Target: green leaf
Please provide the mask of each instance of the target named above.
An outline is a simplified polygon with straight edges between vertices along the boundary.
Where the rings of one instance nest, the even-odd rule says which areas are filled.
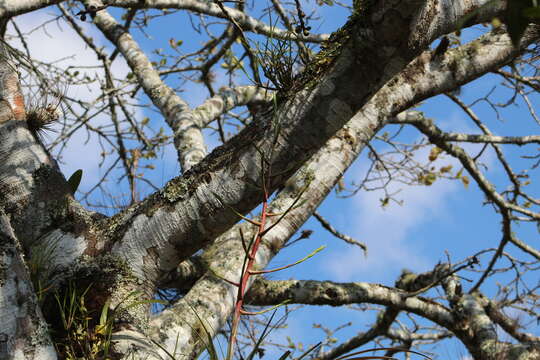
[[[512,0],[508,1],[507,8],[505,14],[505,21],[507,28],[507,30],[514,46],[519,45],[520,40],[526,29],[528,25],[529,20],[525,14],[525,10],[531,7],[533,1],[529,0]]]
[[[478,8],[470,12],[466,15],[461,18],[456,25],[457,30],[458,34],[462,28],[469,26],[470,23],[474,23],[474,21],[477,15],[478,15],[483,11],[490,7],[494,6],[498,6],[500,4],[501,0],[490,0]]]
[[[193,311],[200,323],[205,336],[206,336],[205,349],[207,350],[210,360],[219,360],[219,358],[217,354],[217,351],[213,342],[213,340],[212,336],[210,332],[201,318],[196,311],[192,308]],[[202,340],[201,335],[197,335],[200,336]]]
[[[435,173],[429,172],[429,173],[421,175],[419,178],[419,182],[424,185],[429,186],[430,186],[437,180],[437,176]]]
[[[540,6],[536,6],[534,7],[530,7],[526,9],[523,11],[523,15],[529,18],[530,19],[540,19]]]
[[[428,157],[430,162],[436,161],[438,157],[443,151],[442,149],[436,146],[432,148],[430,152],[429,157]]]
[[[462,175],[461,180],[465,188],[468,188],[470,181],[468,177],[467,176],[463,176]]]
[[[108,299],[103,306],[100,318],[99,325],[104,326],[105,326],[108,320],[108,313],[110,302],[110,300]]]
[[[442,174],[450,172],[452,169],[452,165],[448,165],[448,166],[441,167],[440,169],[440,173],[442,173]]]
[[[73,195],[75,195],[76,192],[80,184],[82,177],[83,171],[82,169],[78,169],[71,175],[67,181]]]

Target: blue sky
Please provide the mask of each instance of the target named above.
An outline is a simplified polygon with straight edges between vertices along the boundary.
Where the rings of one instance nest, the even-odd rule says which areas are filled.
[[[438,180],[431,186],[417,186],[409,187],[396,183],[390,185],[393,190],[400,191],[396,197],[403,201],[403,205],[392,203],[383,209],[380,205],[381,192],[361,192],[353,197],[342,199],[332,193],[318,210],[339,230],[367,244],[369,253],[366,258],[359,248],[352,247],[330,236],[313,218],[302,228],[316,230],[311,238],[280,253],[270,266],[284,265],[297,260],[322,245],[327,245],[326,251],[292,269],[273,274],[272,279],[310,279],[344,281],[367,281],[392,285],[404,268],[420,272],[430,270],[437,262],[446,260],[445,250],[455,262],[486,247],[496,247],[500,239],[500,219],[490,206],[483,205],[484,196],[473,182],[467,189],[458,180]],[[351,320],[353,324],[337,333],[336,337],[341,341],[358,332],[366,329],[374,315],[344,308],[316,307],[303,307],[291,318],[287,329],[275,332],[275,340],[285,342],[286,335],[303,344],[315,343],[324,339],[323,331],[312,328],[312,323],[321,323],[331,329]],[[66,24],[50,23],[46,31],[36,31],[29,40],[30,49],[41,60],[55,60],[68,57],[61,62],[67,66],[91,64],[96,60]],[[82,188],[89,188],[100,178],[98,141],[78,132],[63,156],[62,168],[67,177],[77,169],[84,168]],[[478,103],[474,109],[495,134],[513,135],[538,134],[538,126],[524,109],[522,101],[518,101],[519,106],[509,106],[501,111],[503,120],[499,120],[486,103]],[[182,47],[187,50],[199,44],[202,38],[194,34],[184,13],[182,22],[170,17],[151,22],[148,30],[152,38],[146,39],[138,32],[134,32],[143,49],[169,48],[168,42],[171,37],[184,40]],[[442,129],[455,131],[478,132],[460,109],[442,95],[424,103],[418,109],[436,121]],[[337,7],[324,6],[318,9],[322,21],[313,24],[313,29],[322,32],[330,32],[345,22],[347,12]],[[174,150],[170,147],[162,153],[153,176],[158,183],[164,183],[179,172]],[[500,84],[502,78],[490,75],[462,88],[460,96],[466,103],[487,94],[494,85]],[[481,158],[488,168],[486,174],[493,183],[503,186],[505,179],[492,151],[487,150]],[[19,26],[25,31],[37,25],[54,13],[53,8],[17,18]],[[345,176],[346,184],[361,179],[367,167],[367,154],[363,153]],[[534,225],[520,225],[515,230],[522,240],[538,248],[539,233]],[[441,358],[458,358],[466,352],[453,341],[448,341],[434,351]],[[207,96],[206,91],[196,86],[189,86],[182,95],[192,106],[199,105]],[[505,152],[518,168],[531,163],[518,157],[525,151],[534,154],[535,147],[513,148],[504,146]],[[80,87],[68,89],[70,96],[89,99],[96,96],[98,89]],[[419,141],[422,136],[413,129],[407,129],[399,140],[406,142]],[[96,43],[111,48],[108,44],[88,22],[84,28],[98,39]],[[124,76],[130,71],[122,59],[114,63],[115,73]],[[149,116],[156,126],[165,126],[161,118],[153,113],[141,111],[137,116]],[[460,166],[446,155],[437,160],[437,166],[452,164],[456,170]],[[486,29],[479,27],[464,33],[464,38],[473,38]],[[418,161],[426,162],[429,152],[429,147],[415,154]],[[532,194],[539,198],[540,187],[534,182],[528,187]],[[528,257],[510,246],[506,249],[511,253],[522,258]],[[225,75],[223,70],[217,73],[218,82],[226,83]],[[509,92],[499,90],[498,101],[509,96]],[[384,151],[386,145],[374,141],[376,150]],[[491,294],[495,286],[486,284],[482,289]],[[529,331],[540,334],[538,326],[531,325]],[[532,180],[539,175],[537,169],[530,172]],[[308,2],[305,9],[315,8],[314,2]],[[215,138],[208,141],[211,147],[218,143]],[[109,190],[117,191],[116,184],[112,182]],[[529,275],[529,281],[532,285],[538,280]],[[479,146],[464,146],[475,151]],[[98,122],[106,122],[107,118],[97,118]],[[483,257],[483,265],[489,258]]]

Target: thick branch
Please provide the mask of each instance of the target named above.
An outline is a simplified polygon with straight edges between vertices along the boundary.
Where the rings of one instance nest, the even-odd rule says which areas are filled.
[[[4,0],[0,6],[0,18],[6,18],[15,16],[34,11],[45,7],[63,2],[64,0]]]
[[[214,120],[228,111],[240,106],[251,104],[263,106],[268,106],[272,100],[274,95],[271,91],[253,86],[241,86],[233,88],[223,88],[215,95],[193,110],[193,117],[195,122],[201,129]]]
[[[0,326],[0,358],[6,359],[52,360],[57,358],[55,349],[49,337],[48,326],[44,319],[33,287],[28,269],[25,262],[22,249],[10,225],[8,217],[0,206],[0,262],[2,269],[0,273],[0,317],[1,321]]]
[[[430,320],[443,327],[451,329],[455,321],[449,309],[437,303],[418,297],[407,297],[406,292],[381,285],[361,282],[349,283],[337,283],[329,281],[295,280],[286,280],[278,281],[262,280],[255,283],[249,293],[249,298],[252,305],[263,306],[277,304],[288,300],[292,303],[314,305],[327,305],[336,306],[363,303],[367,303],[388,306],[394,309],[412,312]]]
[[[229,16],[241,27],[243,31],[249,31],[281,39],[296,39],[309,42],[321,42],[329,38],[327,34],[312,34],[305,36],[301,34],[295,34],[283,29],[276,28],[247,15],[240,10],[228,7],[224,7],[227,13],[225,15],[218,5],[212,2],[206,2],[194,0],[146,0],[143,4],[138,0],[117,0],[111,5],[116,7],[133,8],[176,9],[189,10],[196,13],[203,14],[229,20]]]
[[[511,144],[520,146],[533,143],[540,143],[540,136],[536,135],[518,136],[507,136],[485,135],[474,134],[456,133],[450,133],[442,132],[441,137],[444,141],[457,142],[483,143],[506,144]]]
[[[501,311],[495,302],[490,300],[486,298],[482,298],[484,308],[487,314],[491,320],[499,325],[509,334],[513,337],[520,342],[525,343],[536,343],[540,344],[540,337],[526,332],[520,331],[520,326],[519,322],[509,317]]]
[[[11,217],[11,225],[26,251],[42,236],[46,230],[50,230],[53,223],[60,224],[66,222],[66,217],[71,216],[71,221],[75,224],[83,217],[89,214],[73,201],[69,187],[60,171],[35,135],[28,128],[26,121],[26,113],[23,99],[15,66],[9,62],[3,46],[1,46],[0,65],[0,204]]]

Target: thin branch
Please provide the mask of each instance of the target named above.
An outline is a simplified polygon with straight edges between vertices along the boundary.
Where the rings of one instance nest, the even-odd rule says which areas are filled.
[[[317,219],[322,226],[333,235],[338,238],[352,245],[358,246],[363,250],[365,255],[367,256],[367,246],[363,243],[358,241],[347,235],[340,232],[336,229],[323,217],[318,212],[314,212],[313,216]]]

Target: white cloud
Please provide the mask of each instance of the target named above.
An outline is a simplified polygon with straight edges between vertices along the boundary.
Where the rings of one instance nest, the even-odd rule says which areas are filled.
[[[441,244],[441,252],[434,255],[422,250],[424,244],[439,240],[442,235],[437,233],[437,225],[431,222],[452,220],[457,216],[448,210],[446,204],[455,197],[465,198],[479,189],[465,170],[462,174],[468,176],[471,183],[467,191],[460,181],[438,180],[431,186],[408,186],[393,182],[388,188],[390,194],[402,189],[397,197],[404,202],[403,206],[392,203],[383,209],[379,200],[385,197],[383,191],[363,192],[356,196],[353,209],[348,216],[350,225],[348,232],[355,238],[367,244],[369,253],[366,259],[350,249],[334,252],[328,256],[328,268],[337,281],[376,280],[380,283],[381,279],[393,280],[403,267],[416,271],[426,271],[444,256]],[[444,119],[437,119],[437,125],[446,131],[459,132],[472,134],[481,132],[460,112],[455,109]],[[493,149],[489,147],[482,152],[479,162],[489,168],[479,167],[486,177],[495,179],[502,172],[496,164],[496,156]],[[443,153],[434,164],[436,169],[448,165],[452,165],[454,174],[463,167],[458,161]],[[473,157],[477,157],[484,145],[461,143],[457,144]],[[419,163],[425,163],[431,147],[427,147],[413,154]],[[362,178],[367,169],[367,161],[361,165],[356,173],[352,174],[352,178]]]
[[[369,253],[366,259],[356,252],[347,250],[333,253],[329,257],[330,263],[328,267],[337,281],[366,280],[380,280],[387,277],[392,280],[403,267],[415,271],[426,271],[438,261],[442,253],[435,258],[430,254],[425,253],[418,244],[438,240],[436,226],[431,226],[429,222],[450,219],[454,216],[448,211],[446,205],[452,197],[459,196],[465,197],[469,191],[476,191],[474,183],[466,190],[461,182],[440,179],[430,186],[409,186],[393,182],[388,188],[389,194],[403,189],[396,197],[404,202],[402,206],[392,202],[386,207],[382,209],[380,199],[385,197],[383,191],[362,192],[355,197],[353,216],[350,231],[354,237],[367,244]],[[451,164],[455,172],[462,167],[458,161],[443,153],[434,164],[436,169]],[[430,146],[416,152],[413,157],[423,164],[428,157]],[[492,151],[485,151],[481,161],[488,166],[495,160]],[[480,145],[470,144],[460,145],[472,154],[477,154],[480,149]],[[458,124],[460,129],[468,129],[461,119],[454,115],[450,119],[454,125]],[[365,173],[367,165],[363,164],[355,178],[361,178]],[[421,236],[418,231],[427,226],[433,231],[424,231]],[[429,237],[423,239],[414,236]]]
[[[357,215],[352,230],[357,238],[367,243],[369,251],[367,258],[361,257],[357,252],[349,251],[331,256],[331,263],[329,267],[337,280],[344,281],[366,279],[366,275],[377,273],[376,277],[380,280],[381,274],[388,271],[394,273],[402,268],[406,268],[417,271],[424,271],[433,263],[433,259],[428,259],[417,246],[412,245],[409,235],[413,231],[423,226],[426,220],[446,216],[446,211],[444,204],[451,195],[456,192],[459,184],[446,181],[440,181],[429,187],[410,187],[400,194],[400,199],[404,201],[404,205],[393,204],[383,209],[380,202],[382,192],[370,192],[359,195],[355,206]],[[434,232],[432,241],[437,237]]]

